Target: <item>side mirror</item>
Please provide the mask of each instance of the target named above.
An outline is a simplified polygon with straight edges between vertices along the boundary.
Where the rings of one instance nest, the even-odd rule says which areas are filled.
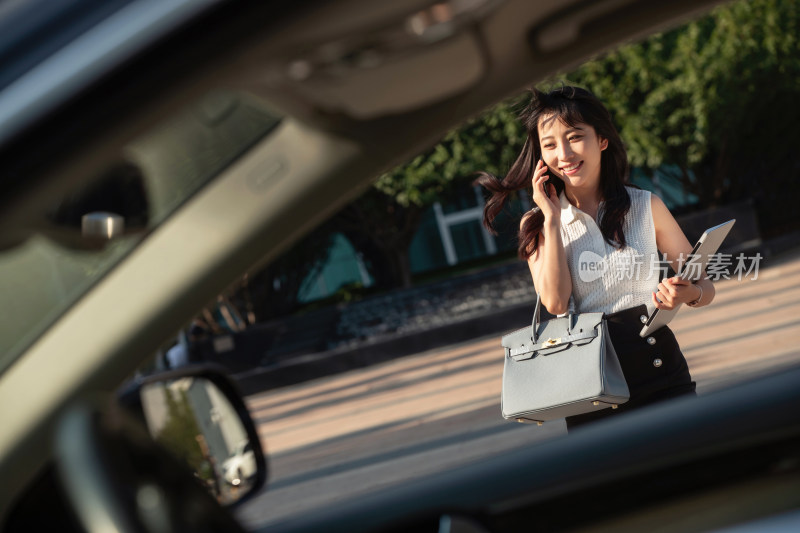
[[[222,505],[230,505],[239,503],[263,487],[267,478],[267,463],[256,428],[242,399],[235,387],[219,367],[205,365],[183,367],[176,370],[151,375],[131,383],[120,393],[120,403],[143,420],[153,439],[190,467],[195,476]]]

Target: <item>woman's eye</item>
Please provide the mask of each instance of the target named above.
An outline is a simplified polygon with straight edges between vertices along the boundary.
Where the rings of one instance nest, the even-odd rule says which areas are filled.
[[[552,144],[547,144],[542,146],[544,147],[542,148],[549,150],[554,149],[555,146]]]
[[[569,141],[573,142],[581,139],[583,137],[579,135],[576,135],[569,138]]]

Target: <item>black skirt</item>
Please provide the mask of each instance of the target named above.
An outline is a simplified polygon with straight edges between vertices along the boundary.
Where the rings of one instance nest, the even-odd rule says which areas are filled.
[[[565,418],[569,430],[581,425],[658,402],[684,395],[695,395],[696,384],[692,380],[687,363],[671,330],[666,326],[660,328],[644,339],[639,336],[647,310],[645,304],[611,314],[606,316],[610,338],[618,357],[630,391],[630,400],[616,409],[607,409]]]

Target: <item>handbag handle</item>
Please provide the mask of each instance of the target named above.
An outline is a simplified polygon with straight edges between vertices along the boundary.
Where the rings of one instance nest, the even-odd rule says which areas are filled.
[[[537,327],[539,324],[541,300],[541,297],[537,290],[536,294],[537,296],[535,309],[532,322],[532,335],[531,339],[535,345],[537,341]],[[567,335],[571,335],[574,315],[575,314],[572,296],[570,296],[570,304],[568,310]]]

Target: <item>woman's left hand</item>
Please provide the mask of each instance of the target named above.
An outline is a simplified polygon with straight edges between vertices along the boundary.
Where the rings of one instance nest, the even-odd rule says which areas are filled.
[[[679,305],[694,301],[699,297],[699,289],[690,281],[684,280],[676,276],[674,277],[666,278],[659,283],[658,287],[658,291],[653,294],[653,303],[657,309],[668,310],[673,309]]]

